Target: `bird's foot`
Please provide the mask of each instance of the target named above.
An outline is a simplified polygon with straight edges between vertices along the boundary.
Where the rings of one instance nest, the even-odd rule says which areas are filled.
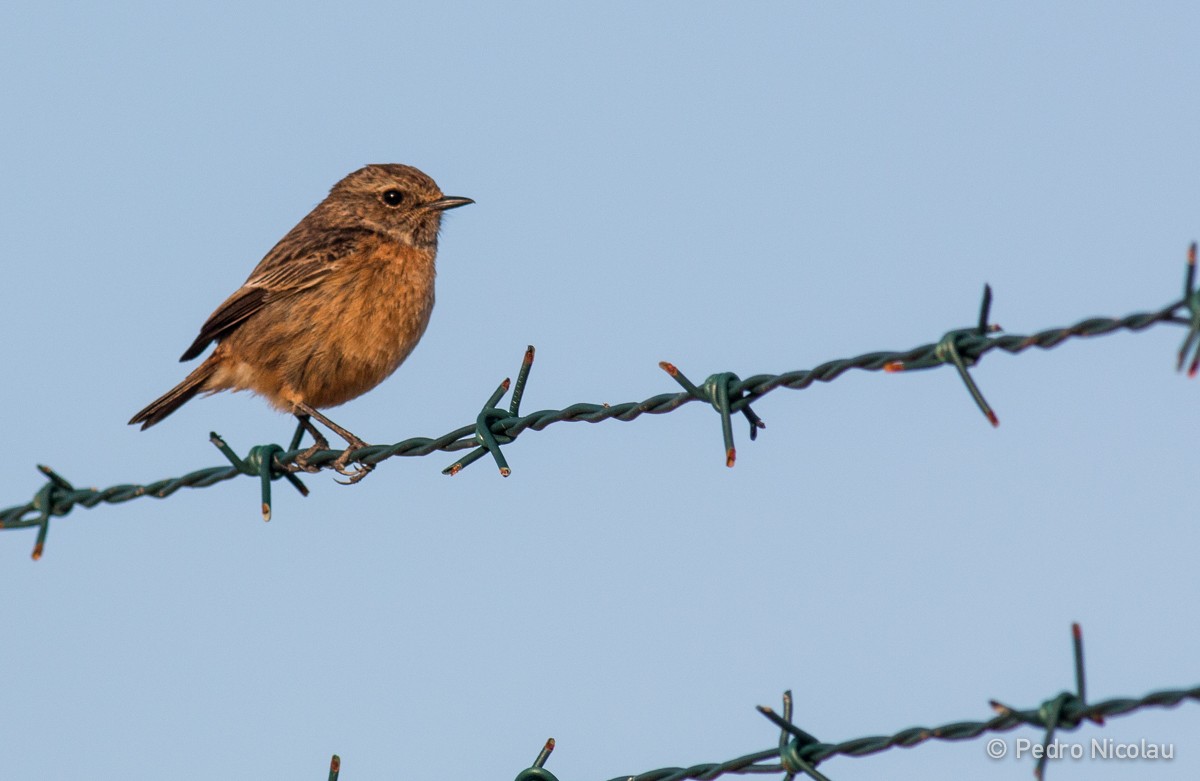
[[[352,485],[362,480],[374,469],[376,465],[359,462],[351,469],[346,469],[350,462],[352,451],[370,446],[361,440],[353,438],[346,450],[332,463],[332,468],[340,474],[350,479],[346,481],[336,480],[339,484]]]
[[[351,485],[357,483],[373,470],[376,465],[359,462],[352,469],[348,469],[353,451],[368,447],[367,443],[332,421],[314,408],[302,402],[297,402],[295,414],[299,425],[291,447],[297,447],[303,432],[307,430],[315,439],[314,445],[296,457],[295,465],[306,471],[319,471],[319,467],[312,467],[306,462],[318,451],[329,447],[328,441],[312,423],[310,418],[315,418],[340,436],[348,443],[348,448],[330,465],[334,470],[350,479],[346,481],[336,481],[345,485]]]

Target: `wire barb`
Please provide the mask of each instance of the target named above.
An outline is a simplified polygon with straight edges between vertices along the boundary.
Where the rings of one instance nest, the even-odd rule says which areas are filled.
[[[1190,318],[1188,332],[1178,353],[1177,364],[1177,371],[1182,371],[1189,352],[1194,352],[1188,368],[1188,377],[1195,377],[1200,366],[1200,291],[1196,291],[1195,284],[1197,253],[1197,243],[1193,241],[1188,250],[1184,287],[1184,297],[1181,305],[1187,309]]]
[[[809,746],[820,745],[820,740],[792,724],[793,702],[791,690],[786,690],[783,695],[783,716],[776,715],[773,710],[766,706],[758,706],[757,710],[781,729],[779,744],[779,757],[785,771],[784,781],[793,781],[797,773],[801,772],[817,781],[831,781],[816,769],[816,762],[809,762],[802,755],[802,750]]]
[[[498,422],[519,417],[519,410],[525,387],[534,359],[535,349],[533,345],[528,345],[517,378],[508,411],[495,406],[510,388],[510,381],[507,377],[493,393],[477,416],[474,431],[474,436],[479,445],[475,450],[443,470],[443,474],[453,476],[489,452],[492,454],[502,477],[509,477],[511,470],[500,448],[500,444],[508,444],[515,440],[516,434],[495,434],[492,429]]]
[[[994,428],[1000,424],[997,417],[966,368],[977,364],[977,358],[964,358],[960,350],[960,343],[965,339],[982,339],[988,341],[987,334],[1002,331],[999,325],[989,324],[990,309],[992,302],[992,291],[989,285],[985,283],[978,325],[972,328],[952,330],[944,335],[937,345],[935,355],[940,361],[953,363],[972,398]]]
[[[1079,623],[1075,621],[1072,625],[1072,633],[1075,671],[1076,675],[1076,692],[1078,700],[1081,706],[1086,707],[1086,691],[1082,631]],[[1088,714],[1087,718],[1099,726],[1104,726],[1103,714]]]
[[[1034,712],[1023,712],[995,700],[988,700],[991,707],[1003,716],[1010,717],[1018,721],[1045,728],[1041,753],[1035,766],[1034,775],[1040,781],[1044,778],[1048,747],[1053,743],[1055,733],[1059,728],[1075,729],[1085,718],[1100,726],[1104,724],[1103,714],[1097,709],[1089,709],[1086,703],[1086,691],[1081,626],[1077,623],[1072,623],[1072,634],[1076,692],[1063,691],[1052,699],[1045,702]]]
[[[726,456],[726,467],[734,467],[736,459],[736,450],[734,445],[731,420],[731,410],[733,404],[747,398],[753,398],[737,387],[742,383],[740,379],[735,373],[727,372],[710,375],[704,382],[703,387],[697,387],[673,364],[663,360],[658,365],[682,386],[690,397],[709,403],[721,415],[722,431]],[[766,425],[758,415],[752,410],[748,402],[739,409],[750,423],[750,437],[753,442],[757,438],[758,429],[765,429]]]
[[[340,773],[340,758],[336,753],[332,757],[330,765],[329,781],[337,781]]]
[[[277,444],[260,445],[252,447],[245,459],[240,458],[217,432],[210,432],[210,441],[229,461],[239,473],[259,477],[261,488],[261,512],[264,521],[270,521],[272,512],[271,499],[271,482],[281,477],[286,479],[304,496],[308,496],[309,490],[296,475],[286,470],[277,462],[276,456],[285,450]]]
[[[531,767],[520,772],[516,777],[515,781],[558,781],[557,777],[543,767],[556,746],[554,738],[549,738],[543,746]]]
[[[44,552],[45,543],[48,532],[50,516],[55,515],[64,515],[70,510],[55,511],[56,501],[61,494],[75,491],[74,486],[48,466],[38,464],[37,468],[47,479],[47,483],[37,492],[32,503],[35,510],[39,512],[38,525],[38,531],[31,557],[35,561],[39,561]]]

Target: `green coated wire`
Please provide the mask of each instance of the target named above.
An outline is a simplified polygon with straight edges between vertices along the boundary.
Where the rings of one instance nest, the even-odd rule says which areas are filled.
[[[1153,708],[1173,708],[1186,701],[1200,702],[1200,685],[1185,689],[1174,689],[1151,692],[1140,698],[1117,698],[1084,706],[1077,696],[1064,693],[1035,709],[1015,710],[1000,706],[998,715],[987,721],[956,721],[937,727],[912,727],[894,733],[849,739],[836,744],[821,743],[763,705],[758,710],[793,738],[781,741],[779,746],[716,763],[706,763],[683,767],[669,767],[613,777],[610,781],[687,781],[691,779],[710,781],[725,775],[783,774],[785,779],[803,771],[815,779],[829,779],[815,768],[818,763],[836,756],[856,758],[880,753],[897,747],[912,748],[931,741],[959,742],[978,738],[986,734],[1008,732],[1021,726],[1031,726],[1071,731],[1087,720],[1104,725],[1106,716],[1119,716]],[[543,767],[555,744],[551,738],[533,765],[516,775],[516,781],[559,781],[556,776]]]
[[[1200,343],[1200,292],[1193,291],[1195,248],[1190,251],[1183,298],[1156,311],[1135,313],[1121,318],[1090,318],[1065,327],[1048,329],[1029,335],[991,335],[996,329],[987,322],[992,290],[986,287],[979,325],[949,332],[940,340],[899,352],[874,352],[827,362],[811,369],[739,378],[728,372],[712,374],[699,388],[668,363],[662,365],[684,388],[684,392],[655,395],[644,400],[611,405],[582,403],[520,415],[519,407],[533,359],[533,347],[527,349],[508,410],[496,406],[510,384],[506,381],[492,394],[471,425],[461,427],[436,438],[414,437],[389,445],[367,446],[356,451],[357,460],[370,466],[396,456],[424,456],[436,452],[474,451],[443,471],[451,476],[489,452],[504,477],[512,472],[501,448],[529,429],[539,431],[558,422],[631,421],[645,414],[666,414],[694,401],[707,401],[720,414],[726,464],[733,465],[735,453],[729,417],[737,412],[749,419],[752,439],[764,425],[749,406],[778,388],[802,390],[817,382],[831,382],[852,369],[892,372],[930,369],[949,364],[954,365],[986,416],[994,422],[996,417],[965,370],[996,349],[1015,355],[1034,347],[1047,351],[1070,339],[1099,336],[1121,331],[1139,332],[1159,324],[1183,325],[1189,329],[1178,362],[1182,368],[1186,351]],[[306,496],[308,490],[289,469],[301,452],[295,439],[287,450],[274,444],[252,447],[245,458],[239,456],[215,433],[211,440],[230,463],[146,484],[120,484],[105,489],[77,488],[47,467],[39,467],[48,480],[30,502],[0,509],[0,529],[39,527],[34,557],[41,556],[51,517],[61,517],[77,506],[90,508],[102,503],[116,504],[147,496],[166,498],[183,487],[202,488],[245,474],[260,479],[263,518],[271,518],[271,482],[283,478]],[[328,468],[342,453],[337,450],[322,450],[307,459],[310,472]]]

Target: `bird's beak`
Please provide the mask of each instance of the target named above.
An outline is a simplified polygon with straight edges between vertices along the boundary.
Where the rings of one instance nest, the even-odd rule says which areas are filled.
[[[445,196],[426,205],[428,209],[439,211],[443,211],[475,203],[472,199],[464,197],[450,196]]]

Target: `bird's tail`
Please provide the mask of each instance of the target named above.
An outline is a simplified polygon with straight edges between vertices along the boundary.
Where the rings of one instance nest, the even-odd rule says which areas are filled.
[[[193,371],[180,383],[161,397],[151,403],[139,412],[129,421],[130,425],[141,423],[141,430],[146,429],[162,420],[204,389],[204,384],[212,376],[217,364],[210,359],[205,361]]]

